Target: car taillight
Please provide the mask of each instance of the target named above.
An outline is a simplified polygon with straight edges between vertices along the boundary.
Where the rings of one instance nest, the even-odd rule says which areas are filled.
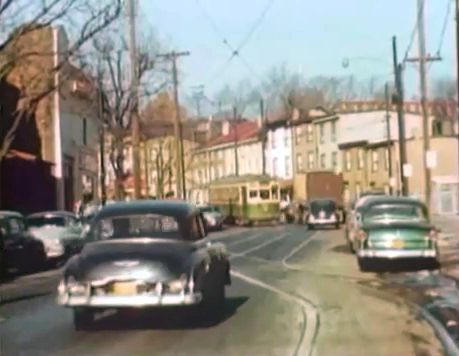
[[[437,241],[438,237],[438,234],[436,230],[435,229],[431,229],[429,232],[429,234],[427,236],[428,239],[432,241]]]
[[[368,238],[368,234],[364,231],[363,230],[359,230],[357,234],[357,238],[362,241],[366,240]]]

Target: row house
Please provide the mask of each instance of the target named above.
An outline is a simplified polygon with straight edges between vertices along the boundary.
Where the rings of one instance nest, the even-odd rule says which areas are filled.
[[[54,70],[55,66],[63,61],[63,56],[68,50],[69,43],[64,28],[48,26],[43,28],[38,28],[15,40],[5,50],[12,50],[18,55],[22,51],[40,53],[36,55],[27,55],[17,61],[14,68],[2,81],[0,104],[2,108],[6,125],[1,129],[7,129],[13,119],[13,113],[29,95],[50,91],[26,120],[21,120],[7,157],[16,160],[17,164],[2,170],[2,208],[16,210],[26,213],[48,209],[58,209],[73,210],[75,202],[84,196],[97,199],[98,185],[98,162],[99,128],[94,98],[94,88],[90,79],[79,68],[67,62],[58,73]],[[5,131],[1,130],[1,140]],[[51,90],[55,86],[58,90]]]
[[[264,151],[265,156],[266,172],[270,176],[279,178],[282,180],[291,180],[293,177],[293,163],[292,156],[293,152],[292,131],[288,124],[288,119],[280,117],[280,118],[269,120],[265,123],[266,135],[266,139]]]
[[[194,180],[196,184],[193,187],[188,198],[197,203],[203,203],[208,201],[209,197],[208,188],[210,183],[215,180],[222,178],[236,175],[257,174],[262,174],[263,168],[263,145],[260,136],[260,124],[256,122],[239,120],[236,124],[229,121],[223,122],[221,135],[211,140],[201,147],[195,150]]]
[[[345,182],[345,200],[352,200],[358,197],[365,190],[381,190],[398,193],[401,189],[398,122],[397,115],[392,107],[387,113],[380,104],[372,106],[366,102],[367,108],[359,113],[348,109],[339,114],[339,134],[338,145],[341,152],[342,171]],[[429,132],[431,149],[436,155],[437,159],[436,166],[431,169],[432,205],[433,211],[437,213],[453,213],[458,211],[458,178],[456,125],[453,121],[432,109],[429,113]],[[422,118],[419,106],[407,102],[404,115],[407,156],[411,173],[408,179],[409,191],[411,195],[424,199],[425,182],[424,177],[424,161],[422,123]]]

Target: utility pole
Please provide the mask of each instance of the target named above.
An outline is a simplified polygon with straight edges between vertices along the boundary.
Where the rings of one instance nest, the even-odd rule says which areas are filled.
[[[234,146],[235,166],[235,175],[239,177],[239,166],[238,147],[238,126],[237,109],[235,105],[233,108],[233,120],[234,140]]]
[[[403,65],[398,63],[397,48],[397,44],[395,35],[392,39],[393,58],[393,62],[395,77],[395,83],[396,91],[394,100],[397,106],[398,126],[399,145],[400,155],[400,178],[402,194],[404,196],[408,195],[409,189],[408,184],[408,180],[404,173],[404,166],[407,162],[406,143],[405,127],[404,118],[404,95],[402,74],[403,74]]]
[[[98,120],[100,125],[99,134],[99,140],[100,170],[100,180],[101,198],[101,202],[102,206],[105,206],[107,197],[106,190],[106,184],[105,180],[106,176],[105,157],[105,128],[103,104],[103,100],[101,70],[99,61],[98,66],[98,73],[97,77],[98,83],[97,98]]]
[[[129,40],[129,44],[131,68],[131,92],[132,96],[131,98],[132,102],[130,110],[131,118],[131,133],[132,145],[134,184],[134,195],[136,199],[139,199],[141,195],[140,148],[140,134],[138,104],[138,90],[139,84],[138,61],[136,38],[136,17],[135,0],[128,0]]]
[[[385,95],[386,113],[385,117],[386,121],[387,146],[388,158],[388,168],[390,184],[389,185],[389,190],[391,196],[393,193],[393,189],[391,179],[392,181],[392,140],[391,136],[390,117],[391,119],[390,112],[390,106],[389,89],[389,85],[387,82],[385,85]]]
[[[267,130],[264,109],[264,103],[263,99],[260,99],[260,112],[261,122],[262,142],[262,174],[266,176],[266,155],[265,150],[266,152]]]
[[[417,12],[418,16],[417,21],[418,26],[417,30],[418,34],[418,42],[419,58],[415,58],[407,59],[408,62],[419,62],[419,70],[421,102],[421,107],[423,123],[422,127],[423,129],[423,148],[424,180],[425,185],[424,189],[424,193],[426,205],[430,208],[431,198],[431,172],[427,160],[427,154],[430,149],[429,115],[427,97],[427,75],[426,70],[427,62],[440,61],[440,57],[427,56],[426,51],[425,24],[424,17],[425,19],[425,0],[417,0]]]
[[[183,133],[181,120],[181,116],[178,92],[178,84],[177,61],[179,57],[190,55],[190,52],[186,51],[182,52],[177,52],[173,51],[169,53],[157,55],[157,57],[172,61],[172,67],[174,99],[175,112],[174,129],[174,134],[176,141],[176,183],[177,197],[186,200],[186,185],[185,176],[186,176],[184,160]]]

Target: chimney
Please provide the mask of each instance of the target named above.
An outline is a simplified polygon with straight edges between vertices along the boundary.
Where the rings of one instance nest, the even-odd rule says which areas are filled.
[[[228,120],[226,120],[223,122],[222,129],[222,135],[224,136],[228,136],[230,131],[230,124]]]

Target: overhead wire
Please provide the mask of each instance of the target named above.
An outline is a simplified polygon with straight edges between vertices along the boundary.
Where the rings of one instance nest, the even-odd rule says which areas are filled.
[[[441,52],[443,47],[444,42],[446,35],[446,31],[447,29],[450,16],[452,7],[452,1],[450,0],[446,0],[447,4],[446,8],[446,12],[440,34],[439,45],[437,51],[437,55],[440,55]]]
[[[407,48],[405,52],[404,58],[402,62],[403,66],[405,64],[408,58],[410,52],[413,45],[414,41],[417,31],[420,16],[423,14],[425,5],[425,0],[422,0],[420,6],[418,10],[416,19],[415,24],[410,36],[410,40]]]

